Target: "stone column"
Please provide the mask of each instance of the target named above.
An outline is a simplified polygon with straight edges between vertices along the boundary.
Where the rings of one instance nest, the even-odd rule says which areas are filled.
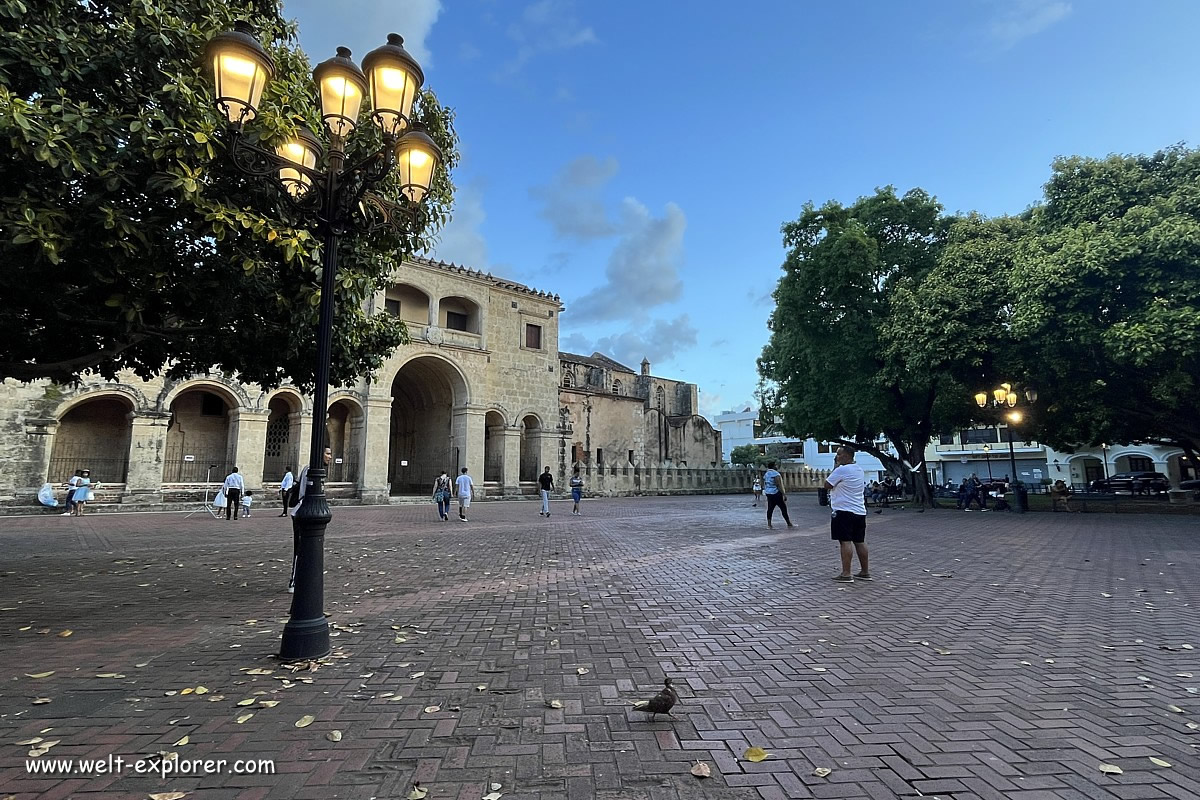
[[[360,495],[364,503],[387,503],[392,489],[387,481],[390,450],[392,396],[368,396],[364,410],[365,415],[360,460]]]
[[[171,416],[169,412],[146,411],[130,413],[131,436],[126,479],[126,490],[121,499],[121,503],[162,503],[162,492],[163,460],[167,437],[167,429]]]
[[[265,443],[269,412],[238,408],[230,410],[231,433],[235,441],[235,461],[248,491],[262,492],[264,466],[265,462]]]
[[[290,414],[289,419],[291,426],[290,430],[296,432],[297,440],[295,447],[295,458],[297,463],[293,464],[295,475],[298,476],[303,467],[309,465],[309,459],[312,425],[312,419],[310,414],[302,411]]]
[[[503,478],[503,494],[516,496],[520,494],[520,482],[519,478],[521,451],[521,430],[519,425],[506,427],[502,432],[503,438],[504,457]]]
[[[456,407],[452,410],[451,447],[458,448],[460,456],[459,470],[464,466],[468,468],[478,490],[482,493],[484,469],[484,449],[486,408],[482,406],[466,405]]]

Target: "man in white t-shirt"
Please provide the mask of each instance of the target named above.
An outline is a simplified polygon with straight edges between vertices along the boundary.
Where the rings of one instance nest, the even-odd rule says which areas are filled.
[[[280,484],[280,490],[282,509],[280,517],[288,516],[288,499],[289,493],[295,481],[291,466],[290,465],[285,467],[285,473]]]
[[[841,563],[841,573],[833,578],[836,582],[851,583],[856,578],[867,581],[873,580],[869,572],[867,547],[865,543],[866,521],[866,510],[864,496],[866,481],[864,472],[854,461],[856,450],[844,445],[837,450],[834,469],[827,478],[825,485],[830,494],[830,504],[832,509],[831,538],[839,542]],[[852,559],[856,552],[859,560],[860,572],[856,575],[851,575]]]
[[[469,508],[473,493],[473,480],[468,474],[468,467],[462,467],[460,476],[456,480],[456,486],[459,503],[459,519],[464,522],[468,521],[465,512],[467,508]]]

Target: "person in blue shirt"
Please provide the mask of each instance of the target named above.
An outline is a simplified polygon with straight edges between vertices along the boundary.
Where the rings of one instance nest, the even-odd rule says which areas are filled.
[[[788,527],[794,527],[790,520],[786,503],[786,492],[781,474],[776,468],[776,462],[772,461],[767,463],[767,470],[763,477],[763,492],[767,501],[766,511],[768,528],[773,528],[772,519],[774,509],[778,507]]]

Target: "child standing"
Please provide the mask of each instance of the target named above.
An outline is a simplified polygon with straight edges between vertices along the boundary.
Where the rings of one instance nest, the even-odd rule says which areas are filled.
[[[251,515],[251,510],[253,491],[246,491],[241,500],[242,512],[244,517],[249,518]]]

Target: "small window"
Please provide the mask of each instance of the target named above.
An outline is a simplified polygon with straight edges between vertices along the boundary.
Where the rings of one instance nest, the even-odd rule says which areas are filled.
[[[562,385],[566,388],[573,388],[573,374],[570,372],[564,372],[563,377]]]
[[[618,379],[614,379],[611,390],[613,395],[621,395],[623,387],[622,382]]]
[[[579,459],[579,445],[572,445],[571,450],[571,460],[572,464],[578,463]]]
[[[399,318],[401,311],[400,300],[396,299],[385,299],[384,308],[386,313]]]
[[[822,454],[827,454],[833,452],[830,444],[826,442],[820,442],[817,446],[817,453]]]
[[[464,331],[468,331],[468,324],[469,318],[467,314],[453,311],[447,311],[446,318],[446,328],[451,330]]]
[[[629,464],[633,464],[634,460],[634,451],[629,449],[628,454],[628,462]]]
[[[665,411],[666,401],[665,391],[662,386],[657,386],[655,394],[655,407],[661,411]]]
[[[604,463],[603,452],[603,448],[597,448],[596,453],[596,458],[597,464],[601,465]]]
[[[223,400],[218,395],[211,393],[205,392],[201,394],[201,415],[217,417],[224,416],[226,408]]]
[[[526,324],[525,329],[525,348],[538,350],[542,349],[542,325]]]
[[[1150,472],[1154,470],[1153,463],[1151,458],[1131,456],[1128,459],[1129,471],[1134,472]]]
[[[939,444],[944,445],[951,445],[955,444],[955,438],[953,434],[939,434]]]

